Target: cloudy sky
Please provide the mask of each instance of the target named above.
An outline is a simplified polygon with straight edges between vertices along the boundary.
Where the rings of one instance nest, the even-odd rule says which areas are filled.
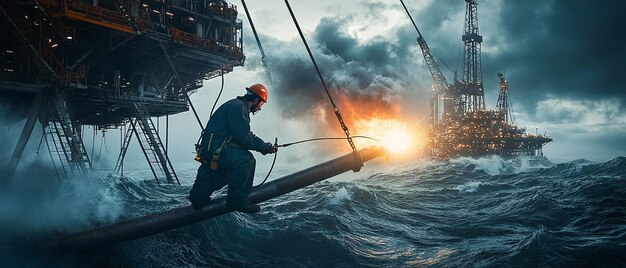
[[[602,161],[626,154],[626,92],[622,77],[626,70],[626,32],[622,29],[626,22],[626,17],[621,14],[626,8],[625,1],[605,1],[601,4],[590,1],[515,1],[479,0],[478,10],[480,30],[484,40],[482,47],[482,63],[487,105],[492,110],[495,106],[498,93],[498,72],[504,72],[509,82],[510,93],[518,124],[533,132],[548,133],[555,141],[545,146],[544,153],[553,161],[557,162],[581,158]],[[427,124],[428,102],[432,80],[415,40],[417,35],[399,1],[385,0],[336,1],[318,0],[314,1],[291,1],[292,6],[322,72],[354,134],[359,134],[354,121],[355,116],[374,113],[397,117],[422,127]],[[281,143],[322,136],[337,136],[341,133],[326,96],[285,5],[283,0],[247,1],[267,56],[269,70],[263,68],[257,46],[239,1],[230,1],[238,6],[244,26],[245,65],[224,76],[224,92],[219,104],[242,94],[244,86],[263,82],[270,89],[270,101],[259,114],[252,116],[252,130],[268,142],[277,137]],[[462,34],[465,6],[462,0],[405,0],[407,6],[430,47],[450,68],[460,70],[462,61]],[[200,132],[192,113],[188,112],[170,117],[170,155],[178,169],[195,168],[193,146]],[[326,154],[328,146],[348,151],[347,142],[337,142],[307,144],[281,149],[280,162],[311,164],[337,156]],[[221,85],[221,79],[205,80],[205,86],[191,96],[205,122]],[[113,165],[119,149],[120,131],[107,131],[107,143],[102,146],[100,136],[95,141],[96,156],[103,151],[101,165]],[[127,158],[145,162],[135,142]],[[259,158],[259,166],[269,165],[271,158]],[[442,66],[448,78],[452,78],[452,73]],[[162,129],[166,121],[163,117],[159,121]],[[86,145],[90,151],[92,141],[86,140]],[[356,105],[349,105],[346,100],[355,101]]]
[[[513,1],[481,0],[478,7],[480,30],[484,40],[482,46],[482,63],[487,106],[494,109],[497,98],[498,72],[504,72],[509,82],[510,92],[518,124],[533,132],[549,133],[555,140],[544,148],[544,154],[555,160],[569,160],[579,158],[603,160],[626,154],[626,92],[621,78],[626,69],[626,34],[620,25],[626,25],[626,18],[619,13],[626,9],[626,2],[609,1],[602,4],[586,1]],[[416,41],[416,33],[398,1],[292,1],[291,5],[327,81],[335,93],[355,99],[378,102],[383,109],[391,109],[399,116],[420,121],[427,115],[429,92],[432,81]],[[327,134],[326,128],[339,129],[333,118],[328,116],[327,128],[314,119],[324,108],[332,115],[327,99],[284,3],[280,0],[264,0],[247,3],[267,56],[269,71],[262,67],[258,48],[239,2],[240,16],[244,21],[246,64],[225,76],[225,91],[221,102],[240,94],[244,86],[258,82],[266,84],[271,92],[270,102],[263,111],[252,118],[253,128],[258,135],[268,140],[278,137],[285,142]],[[406,0],[406,4],[430,47],[451,69],[460,70],[462,62],[462,35],[465,8],[464,1]],[[221,84],[220,78],[205,82],[205,87],[193,95],[194,102],[211,105]],[[181,129],[186,128],[194,131],[173,133],[177,140],[186,141],[196,135],[192,115],[188,113],[177,116]],[[290,159],[298,161],[302,152],[313,148],[302,147],[291,151]],[[358,108],[365,113],[373,108],[369,104]],[[447,70],[448,80],[453,74]],[[185,148],[182,142],[177,148]],[[208,111],[211,107],[200,107]]]
[[[509,82],[510,92],[518,124],[533,132],[549,133],[555,140],[544,148],[545,154],[553,159],[562,160],[581,158],[604,160],[626,154],[626,92],[621,78],[626,69],[626,34],[620,25],[626,25],[626,18],[619,13],[626,9],[624,1],[608,1],[601,4],[587,1],[513,1],[481,0],[478,7],[480,30],[484,40],[482,46],[482,66],[488,108],[494,108],[497,98],[498,72],[504,72]],[[380,107],[391,109],[401,117],[422,120],[427,113],[431,79],[415,40],[416,33],[398,1],[292,1],[291,5],[328,83],[337,94],[380,103]],[[257,82],[266,83],[271,91],[271,100],[262,112],[253,117],[253,127],[259,135],[267,139],[277,136],[284,141],[301,139],[326,133],[314,118],[321,108],[329,108],[328,102],[284,2],[279,0],[248,1],[249,8],[267,55],[269,72],[261,66],[259,51],[243,13],[246,65],[225,76],[225,100],[239,94],[243,86]],[[430,47],[451,69],[460,70],[462,62],[462,33],[465,7],[463,1],[406,0],[406,4]],[[220,85],[219,79],[212,79],[193,98],[195,102],[212,102]],[[190,114],[180,115],[181,121],[191,121]],[[360,107],[365,113],[373,107]],[[337,124],[328,119],[330,128]]]

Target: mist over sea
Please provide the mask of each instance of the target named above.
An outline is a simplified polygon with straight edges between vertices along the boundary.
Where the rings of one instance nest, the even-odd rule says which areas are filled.
[[[225,266],[297,267],[396,266],[404,267],[571,266],[620,267],[626,266],[626,156],[598,163],[582,159],[558,164],[542,159],[519,158],[506,160],[494,155],[477,159],[461,158],[443,162],[429,161],[398,165],[380,163],[366,166],[361,172],[346,174],[262,203],[262,212],[255,215],[232,213],[157,235],[92,251],[57,255],[15,246],[26,239],[45,239],[60,233],[80,231],[126,219],[189,204],[186,198],[196,172],[191,166],[178,172],[183,186],[157,184],[149,171],[129,170],[124,177],[112,176],[105,170],[60,184],[51,178],[35,179],[0,196],[0,267],[83,267],[104,266],[127,267],[188,267]],[[276,178],[294,171],[279,168],[271,178]],[[39,191],[32,192],[32,184],[40,184]]]

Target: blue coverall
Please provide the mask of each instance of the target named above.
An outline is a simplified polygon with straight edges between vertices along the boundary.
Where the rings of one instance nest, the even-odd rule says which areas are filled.
[[[205,160],[199,168],[196,179],[189,195],[190,200],[194,208],[198,209],[209,203],[211,194],[228,184],[227,204],[235,206],[249,203],[248,196],[251,191],[255,172],[256,160],[248,150],[254,150],[266,154],[272,152],[274,145],[265,142],[250,131],[250,111],[243,97],[237,97],[221,105],[211,117],[203,133],[200,145],[202,149],[201,157]],[[211,155],[224,143],[219,160],[219,169],[215,171],[210,169]],[[208,144],[211,134],[213,134],[210,145]],[[226,141],[230,137],[230,142]]]

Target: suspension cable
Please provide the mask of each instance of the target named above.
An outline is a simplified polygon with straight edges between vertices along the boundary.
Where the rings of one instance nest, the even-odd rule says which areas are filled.
[[[96,128],[94,125],[92,128],[93,132],[92,139],[91,158],[92,162],[94,159],[94,154],[95,144]]]
[[[419,37],[424,38],[411,15],[407,7],[404,2],[405,1],[400,0],[400,1],[406,12],[414,27],[417,31]],[[451,72],[456,73],[456,71],[455,71],[449,67],[446,63],[433,52],[431,51],[430,53],[432,54],[434,58],[435,58],[441,62],[445,67],[451,71]]]
[[[288,0],[285,0],[285,2],[292,18],[302,40],[310,57],[319,77],[327,95],[333,107],[334,112],[339,122],[353,151],[357,157],[361,160],[355,145],[350,135],[349,130],[344,121],[339,110],[332,97],[328,89],[318,66],[315,60],[301,29],[293,12],[289,4]]]
[[[509,108],[507,112],[510,113],[513,125],[514,124],[516,124],[516,121],[513,107],[512,105],[510,92],[508,90],[508,83],[507,85],[507,99]]]
[[[103,134],[100,144],[99,152],[98,155],[98,159],[102,158],[101,157],[102,151],[102,149],[104,146],[107,153],[109,152],[107,147],[106,144],[106,139],[104,135],[104,131]]]
[[[259,49],[261,54],[261,60],[263,65],[266,70],[270,83],[273,83],[270,71],[266,61],[266,56],[255,27],[253,21],[246,5],[245,0],[241,0],[245,12],[257,43]]]
[[[40,156],[39,155],[39,152],[43,141],[45,137],[45,128],[43,133],[39,142],[38,148],[37,146],[36,157]]]
[[[185,85],[179,75],[161,40],[153,25],[149,15],[145,17],[147,17],[149,25],[151,30],[158,42],[176,78],[184,92],[183,93],[192,110],[199,125],[201,129],[205,129],[194,106],[189,96],[185,90]]]

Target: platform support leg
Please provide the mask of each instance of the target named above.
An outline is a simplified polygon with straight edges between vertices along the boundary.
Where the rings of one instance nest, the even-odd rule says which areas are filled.
[[[28,117],[22,131],[19,139],[13,151],[13,153],[8,163],[5,171],[6,176],[4,178],[5,181],[2,183],[7,183],[13,177],[21,159],[24,150],[28,142],[33,130],[36,123],[40,116],[44,106],[44,93],[38,93],[30,108],[28,113]]]

